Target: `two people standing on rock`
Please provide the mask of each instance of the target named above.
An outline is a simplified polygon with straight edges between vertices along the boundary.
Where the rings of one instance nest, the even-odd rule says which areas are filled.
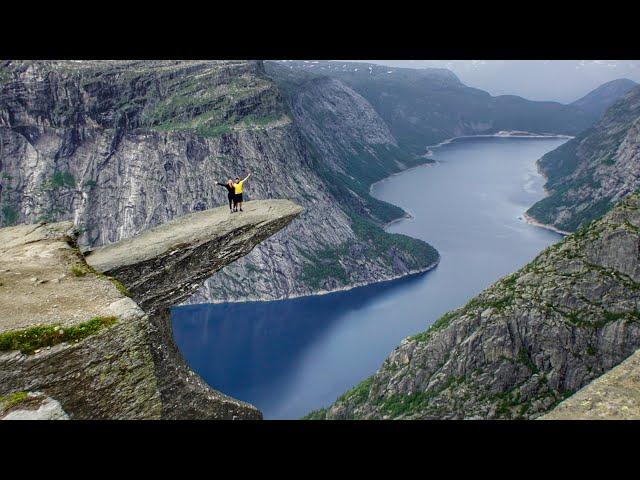
[[[240,177],[236,177],[234,181],[228,179],[227,183],[223,183],[217,182],[217,184],[226,188],[228,193],[228,199],[229,203],[230,213],[237,212],[239,207],[239,211],[243,211],[242,207],[243,203],[243,190],[244,182],[246,182],[251,175],[250,172],[245,178],[241,180]]]

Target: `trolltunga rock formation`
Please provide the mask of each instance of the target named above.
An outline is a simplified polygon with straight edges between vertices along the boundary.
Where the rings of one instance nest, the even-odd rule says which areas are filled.
[[[288,200],[247,201],[244,213],[230,215],[225,207],[190,214],[132,238],[88,252],[86,257],[76,246],[77,233],[71,222],[25,225],[0,229],[0,395],[6,410],[20,411],[20,402],[32,402],[34,392],[46,396],[49,404],[59,403],[64,415],[72,419],[259,419],[263,416],[255,407],[227,396],[211,388],[185,364],[173,340],[168,307],[180,303],[209,276],[250,251],[260,242],[289,224],[303,209]]]

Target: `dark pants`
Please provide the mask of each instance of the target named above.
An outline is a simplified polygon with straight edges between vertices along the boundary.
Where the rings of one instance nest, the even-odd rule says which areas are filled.
[[[232,209],[235,205],[235,195],[230,193],[228,194],[229,208]]]

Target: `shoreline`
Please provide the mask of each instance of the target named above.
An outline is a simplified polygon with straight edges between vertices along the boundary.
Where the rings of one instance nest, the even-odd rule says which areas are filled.
[[[467,138],[564,138],[569,140],[575,138],[574,136],[559,134],[539,134],[521,131],[503,131],[493,134],[466,135],[449,138],[435,145],[426,145],[426,152],[421,156],[429,160],[425,163],[408,168],[392,174],[371,184],[367,193],[378,200],[385,201],[373,195],[373,189],[375,185],[387,181],[397,175],[419,168],[427,166],[437,166],[439,162],[431,158],[433,154],[431,150],[451,143],[458,139]],[[532,225],[550,230],[565,236],[571,233],[560,230],[552,226],[537,221],[525,213],[521,214],[523,220]],[[402,220],[416,218],[409,212],[404,211],[405,214],[387,223],[382,227],[386,230],[389,226]],[[535,163],[537,172],[546,180],[548,180],[539,167],[537,159]],[[543,190],[545,197],[549,195],[543,184]]]
[[[421,269],[417,269],[401,274],[393,275],[387,278],[353,283],[333,290],[319,290],[311,293],[295,294],[273,298],[246,298],[238,300],[230,300],[212,301],[200,303],[183,303],[175,307],[184,307],[192,305],[205,305],[209,304],[216,305],[227,303],[266,302],[273,302],[306,297],[325,295],[352,290],[356,288],[393,281],[414,276],[431,271],[439,265],[441,258],[439,257],[437,261]],[[430,149],[449,144],[458,139],[465,138],[490,137],[507,138],[564,138],[571,139],[575,137],[559,134],[550,134],[546,135],[536,134],[526,134],[529,132],[519,132],[515,134],[490,134],[468,135],[449,138],[435,145],[426,146],[427,152],[421,156],[426,159],[425,163],[404,169],[389,175],[371,184],[368,189],[369,195],[378,200],[384,201],[372,194],[373,187],[379,183],[387,181],[396,176],[418,168],[438,166],[439,162],[430,158],[431,153]],[[540,223],[523,213],[521,217],[524,221],[534,226],[547,229],[564,236],[571,232],[564,232],[552,226]],[[403,209],[404,214],[384,224],[382,228],[387,231],[388,227],[404,220],[410,220],[416,218],[411,214]],[[538,172],[545,178],[544,174]]]
[[[383,230],[387,231],[387,228],[396,223],[398,223],[404,220],[410,220],[416,218],[410,213],[405,211],[405,214],[384,224],[383,229]]]
[[[525,210],[521,217],[525,222],[540,228],[543,228],[554,232],[564,236],[570,235],[572,232],[563,231],[549,224],[545,224],[528,215]],[[547,189],[546,186],[548,179],[544,172],[540,168],[538,161],[536,159],[536,170],[539,175],[542,176],[546,183],[543,186],[544,197],[536,202],[537,203],[542,200],[548,197],[550,193]],[[571,139],[576,137],[570,137]]]
[[[427,158],[431,158],[433,155],[432,149],[435,149],[451,143],[458,139],[469,138],[537,138],[541,139],[546,138],[565,138],[569,140],[575,138],[574,136],[559,134],[537,134],[529,132],[518,132],[514,131],[512,132],[506,131],[504,132],[499,132],[495,134],[488,134],[466,135],[452,137],[437,144],[426,146],[427,152],[423,155]]]
[[[426,159],[429,160],[424,163],[410,167],[400,171],[391,174],[379,180],[372,183],[369,187],[368,193],[375,199],[381,201],[385,201],[373,195],[372,191],[375,185],[389,180],[396,176],[400,175],[413,170],[425,167],[433,167],[437,166],[440,162],[430,159]],[[411,214],[403,209],[405,214],[385,224],[384,229],[388,225],[396,222],[405,218],[414,218]],[[395,205],[393,205],[397,207],[402,208]]]
[[[421,269],[415,269],[405,273],[394,275],[384,279],[372,281],[357,282],[332,290],[320,290],[316,292],[304,294],[296,294],[274,298],[247,298],[240,300],[226,300],[197,303],[184,303],[177,305],[171,308],[186,307],[196,305],[213,305],[241,303],[258,302],[262,303],[283,301],[301,298],[326,295],[348,291],[357,288],[373,285],[381,284],[415,276],[426,273],[436,268],[440,262],[440,257],[437,261]]]
[[[463,135],[449,138],[437,144],[431,145],[424,147],[428,150],[449,144],[458,139],[467,138],[510,138],[562,138],[571,139],[575,138],[574,136],[559,134],[541,134],[519,131],[505,131],[492,134]]]
[[[557,228],[551,225],[541,223],[530,216],[525,212],[519,217],[524,221],[529,224],[537,227],[552,231],[563,236],[571,235],[571,232],[564,231]]]

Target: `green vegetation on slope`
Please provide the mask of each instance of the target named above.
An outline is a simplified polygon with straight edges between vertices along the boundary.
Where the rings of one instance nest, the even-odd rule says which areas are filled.
[[[77,342],[90,336],[105,328],[112,326],[117,322],[117,318],[113,316],[107,317],[95,317],[85,322],[71,326],[52,325],[38,326],[25,329],[0,333],[0,351],[10,351],[17,350],[28,355],[35,353],[37,350],[63,343]]]
[[[538,221],[568,231],[573,231],[601,216],[613,207],[611,200],[626,195],[640,185],[629,173],[637,162],[637,127],[640,116],[640,87],[635,87],[622,98],[615,102],[595,125],[553,151],[546,154],[538,162],[539,167],[547,179],[545,187],[549,195],[531,207],[527,213]]]
[[[401,256],[410,270],[419,270],[427,268],[439,260],[439,255],[436,249],[424,241],[401,234],[394,234],[384,231],[383,225],[404,215],[404,211],[398,207],[371,197],[368,192],[368,179],[377,177],[366,176],[362,178],[347,179],[345,175],[318,166],[319,175],[325,179],[330,191],[340,203],[341,207],[350,218],[352,229],[358,239],[369,247],[356,253],[358,257],[374,261],[379,259],[391,267],[395,256]],[[345,244],[326,248],[314,254],[307,252],[305,256],[307,261],[303,267],[301,280],[314,288],[320,288],[328,278],[334,279],[341,285],[347,284],[349,280],[340,262],[353,257],[353,245]],[[354,193],[359,197],[354,199]]]
[[[581,189],[585,191],[597,191],[601,185],[595,180],[590,172],[584,172],[571,181],[567,180],[574,174],[581,163],[577,152],[581,142],[592,133],[592,129],[571,140],[545,155],[538,161],[547,178],[545,186],[549,194],[528,209],[527,214],[545,224],[550,224],[565,231],[574,231],[606,213],[612,206],[608,197],[600,199],[571,214],[561,221],[556,220],[559,211],[576,206],[575,189]]]
[[[346,285],[348,282],[348,277],[346,272],[340,262],[344,258],[348,255],[348,248],[345,244],[337,247],[326,247],[318,251],[300,251],[306,260],[303,266],[301,276],[301,280],[315,290],[322,288],[324,283],[330,278],[335,280],[341,285]]]
[[[365,254],[371,258],[381,257],[386,259],[385,254],[395,248],[410,254],[407,266],[411,269],[417,269],[424,268],[433,264],[439,259],[439,255],[435,248],[423,241],[401,234],[394,234],[386,232],[379,226],[364,218],[356,214],[352,214],[351,217],[353,230],[357,237],[362,240],[368,240],[373,245]]]
[[[389,356],[375,375],[368,378],[336,400],[335,406],[311,412],[306,419],[343,418],[482,418],[532,418],[552,408],[584,384],[610,368],[607,357],[614,353],[618,362],[635,349],[626,342],[637,342],[640,314],[633,300],[640,288],[640,283],[608,263],[616,255],[616,261],[632,260],[627,250],[602,252],[603,240],[613,234],[633,240],[640,231],[636,223],[640,190],[616,204],[616,214],[595,221],[546,249],[532,261],[517,271],[502,278],[459,309],[445,313],[425,331],[407,339],[398,349],[406,354]],[[551,367],[540,353],[553,350],[571,351],[570,357]],[[612,323],[619,335],[615,352],[611,351],[610,342],[602,340]],[[593,286],[600,286],[610,293],[601,299],[593,295]],[[592,251],[601,252],[604,264],[593,264]],[[582,383],[576,383],[575,372],[582,376]],[[559,345],[554,342],[556,332],[562,339]],[[407,390],[404,385],[407,378],[411,387]],[[513,332],[520,332],[514,342]],[[503,350],[497,356],[494,348]],[[458,344],[470,347],[457,349]]]
[[[76,181],[73,175],[68,171],[55,171],[49,180],[46,184],[48,186],[55,189],[64,187],[71,188],[76,188]]]
[[[3,205],[2,207],[3,221],[4,226],[10,226],[15,224],[19,218],[19,213],[12,207],[8,205]]]
[[[0,413],[4,413],[12,408],[17,406],[25,402],[28,398],[27,392],[21,391],[13,392],[9,394],[0,397]]]
[[[352,223],[352,228],[359,241],[366,245],[365,250],[358,250],[357,257],[373,262],[379,259],[391,268],[394,257],[394,252],[401,254],[408,269],[413,271],[425,269],[431,266],[439,260],[439,254],[435,248],[423,241],[405,235],[385,232],[380,226],[370,220],[355,213],[349,212]],[[354,253],[350,244],[344,244],[334,247],[328,247],[316,252],[301,252],[306,259],[303,269],[301,279],[314,289],[321,288],[326,280],[330,278],[335,280],[341,285],[347,285],[349,278],[341,263],[353,257]]]
[[[220,136],[236,129],[244,130],[265,128],[276,121],[286,121],[286,115],[277,91],[267,80],[252,74],[243,74],[232,77],[221,83],[217,71],[214,69],[199,75],[175,77],[166,81],[167,94],[159,97],[148,96],[141,117],[141,125],[164,131],[188,131],[204,137]]]
[[[352,404],[358,404],[362,403],[367,399],[373,379],[373,375],[358,384],[350,390],[346,392],[337,399],[337,401],[348,401]],[[327,409],[323,408],[311,412],[303,417],[304,420],[321,420],[326,418]]]
[[[11,184],[12,178],[4,171],[0,177],[1,184],[0,185],[0,209],[2,216],[0,219],[0,226],[10,226],[15,224],[19,218],[19,212],[14,207],[11,200],[12,194],[11,196],[12,190]]]
[[[315,289],[335,284],[344,285],[349,284],[349,277],[343,265],[354,258],[363,258],[372,262],[382,262],[390,271],[396,267],[399,259],[410,270],[425,269],[438,261],[439,256],[436,250],[425,242],[400,234],[391,234],[384,231],[384,225],[405,215],[404,211],[396,206],[372,197],[369,190],[372,184],[404,169],[432,162],[393,144],[382,128],[376,139],[367,143],[368,136],[361,133],[368,126],[339,108],[322,108],[345,95],[355,108],[364,108],[350,90],[324,77],[297,70],[290,70],[270,62],[267,70],[287,99],[289,108],[298,104],[297,113],[288,114],[299,121],[302,133],[313,161],[313,167],[341,208],[350,217],[352,230],[359,241],[338,245],[328,245],[316,252],[301,252],[306,259],[300,280]],[[341,134],[342,130],[353,132],[353,136]],[[319,130],[317,126],[327,126],[326,130]]]

